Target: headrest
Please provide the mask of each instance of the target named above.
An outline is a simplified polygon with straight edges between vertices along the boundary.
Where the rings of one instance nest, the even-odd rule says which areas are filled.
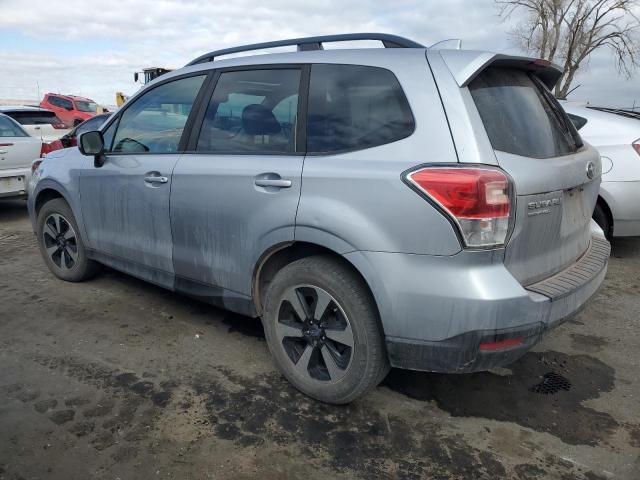
[[[271,135],[280,133],[281,127],[271,110],[260,104],[250,104],[242,111],[242,123],[244,132],[251,135]]]

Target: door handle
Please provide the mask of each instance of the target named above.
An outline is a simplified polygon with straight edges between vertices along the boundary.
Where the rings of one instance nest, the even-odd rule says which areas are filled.
[[[292,181],[283,179],[255,179],[255,186],[265,187],[288,188],[292,187]]]
[[[143,179],[147,183],[161,183],[163,184],[168,182],[168,178],[163,176],[148,176]]]

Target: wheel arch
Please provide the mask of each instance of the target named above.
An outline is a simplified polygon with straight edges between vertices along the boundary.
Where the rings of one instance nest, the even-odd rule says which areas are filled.
[[[370,296],[377,313],[381,329],[380,310],[370,283],[362,272],[349,260],[334,250],[318,244],[304,241],[294,241],[275,245],[263,253],[255,267],[252,282],[252,297],[257,314],[262,315],[264,295],[271,281],[279,271],[287,265],[299,259],[317,255],[327,255],[331,256],[349,268],[361,278]]]
[[[601,192],[597,199],[596,205],[600,205],[607,218],[609,225],[609,232],[605,232],[607,239],[614,234],[615,228],[615,222],[611,208],[607,199],[603,196]]]
[[[37,193],[34,203],[34,210],[36,219],[43,205],[49,201],[56,198],[61,198],[70,205],[68,200],[63,193],[62,193],[57,189],[50,187],[45,187]]]

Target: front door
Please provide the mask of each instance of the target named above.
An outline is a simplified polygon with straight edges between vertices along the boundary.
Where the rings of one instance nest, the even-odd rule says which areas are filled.
[[[298,96],[303,68],[270,66],[253,70],[221,71],[202,122],[198,138],[192,138],[190,148],[180,159],[174,171],[171,202],[171,220],[174,244],[173,255],[177,286],[189,293],[232,310],[244,312],[243,303],[250,299],[253,270],[260,256],[271,246],[293,240],[296,211],[300,195],[302,169],[304,157],[302,148],[297,145]]]
[[[201,74],[167,82],[145,92],[130,103],[104,133],[107,150],[106,160],[102,168],[85,168],[80,177],[81,204],[88,244],[100,260],[124,271],[169,288],[173,287],[172,241],[169,212],[173,169],[178,161],[182,134],[196,97],[207,75]]]

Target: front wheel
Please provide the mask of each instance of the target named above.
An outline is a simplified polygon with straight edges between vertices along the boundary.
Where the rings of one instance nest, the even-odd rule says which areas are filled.
[[[93,276],[98,268],[98,264],[87,257],[85,247],[72,211],[66,202],[60,198],[56,198],[45,203],[38,214],[37,223],[37,240],[42,255],[50,271],[59,278],[67,281],[76,282],[85,280]]]
[[[320,401],[337,404],[349,403],[375,386],[389,369],[383,338],[376,307],[364,282],[354,271],[340,261],[328,256],[307,257],[289,264],[276,274],[266,294],[263,320],[268,346],[280,371],[300,391]]]

